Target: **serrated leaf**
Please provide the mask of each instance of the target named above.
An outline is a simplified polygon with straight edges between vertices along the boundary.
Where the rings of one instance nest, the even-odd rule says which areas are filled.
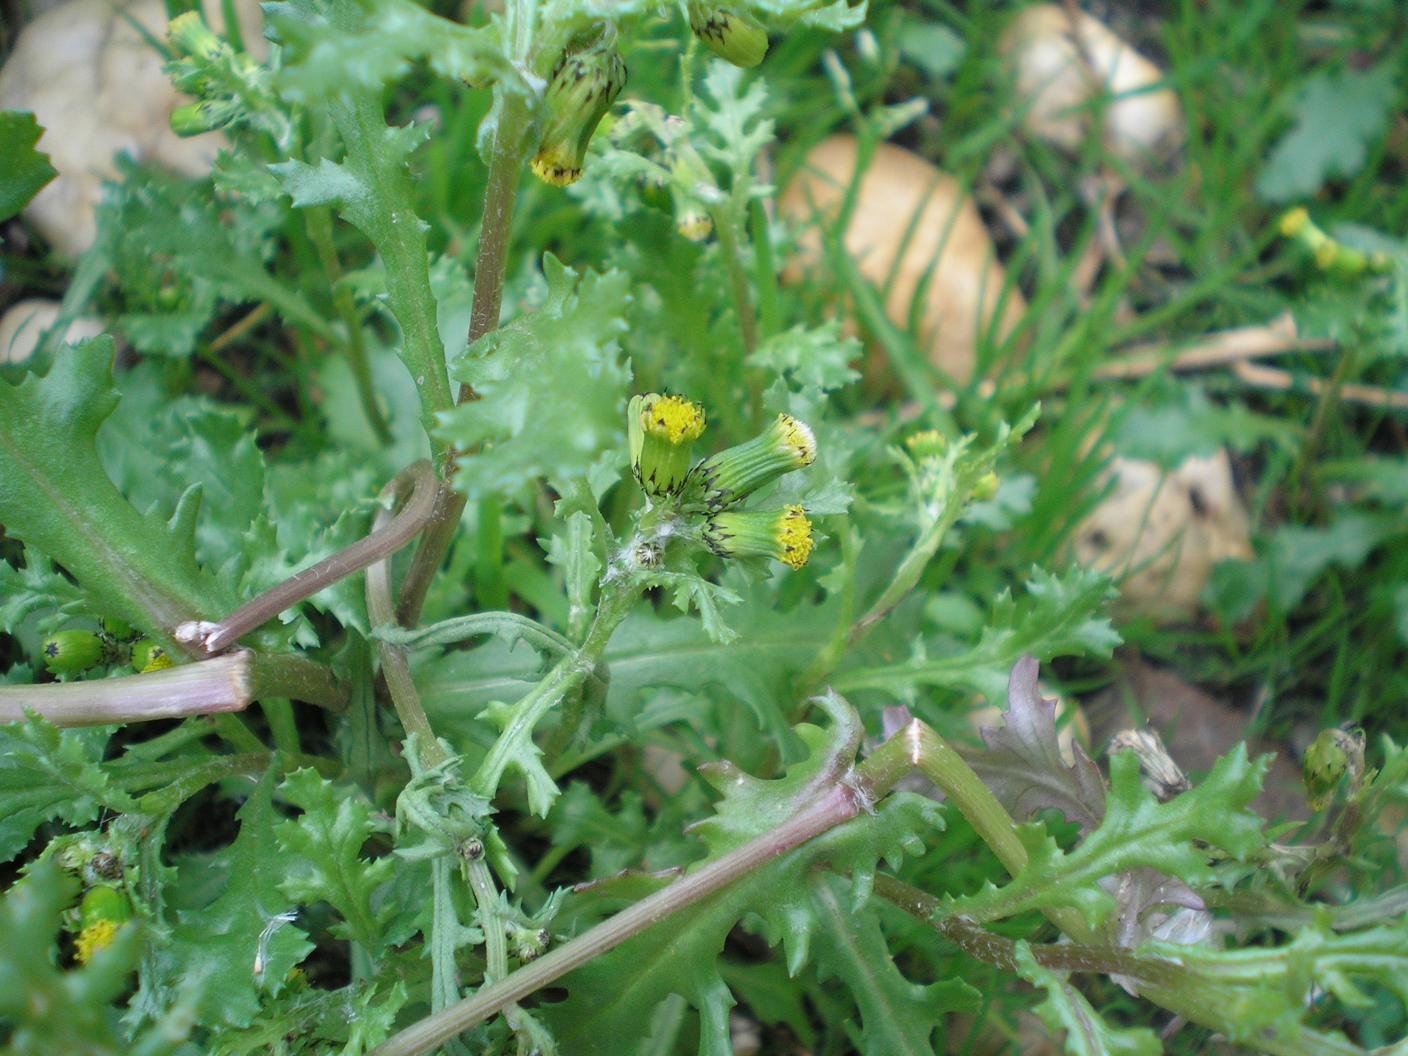
[[[408,72],[413,62],[425,58],[436,74],[447,79],[483,83],[498,76],[516,84],[517,74],[505,58],[496,26],[473,28],[438,16],[406,0],[377,0],[371,3],[342,0],[319,4],[304,0],[266,5],[266,17],[290,55],[276,81],[281,94],[292,101],[309,106],[352,89],[380,91],[384,85]]]
[[[389,1036],[399,1013],[409,998],[405,980],[398,979],[388,987],[364,981],[334,990],[306,986],[286,988],[278,997],[266,1002],[266,1013],[246,1028],[222,1028],[209,1051],[210,1056],[265,1056],[287,1045],[289,1037],[296,1038],[300,1048],[294,1051],[341,1056],[362,1056]]]
[[[738,637],[738,633],[729,625],[721,606],[736,606],[742,601],[741,597],[728,588],[704,578],[691,568],[680,572],[662,572],[657,575],[653,584],[666,587],[670,590],[674,606],[682,612],[688,612],[692,609],[698,613],[702,627],[710,640],[720,645],[731,645]]]
[[[1087,832],[1097,826],[1105,814],[1105,785],[1100,772],[1078,744],[1072,742],[1073,763],[1068,766],[1064,761],[1055,723],[1056,701],[1041,699],[1037,681],[1039,666],[1034,657],[1024,656],[1013,666],[1008,685],[1007,706],[1001,727],[981,729],[986,751],[971,753],[968,762],[1013,816],[1023,821],[1043,809],[1056,809]]]
[[[1107,578],[1097,573],[1074,565],[1062,573],[1051,573],[1035,566],[1025,586],[1027,596],[1017,601],[1008,590],[997,598],[978,643],[969,650],[950,657],[929,660],[925,655],[904,663],[841,672],[832,681],[839,692],[873,687],[901,695],[915,686],[944,686],[970,689],[994,700],[1002,694],[1010,667],[1025,653],[1044,661],[1059,655],[1109,656],[1121,639],[1102,612],[1115,593]]]
[[[815,863],[824,861],[837,871],[851,873],[853,907],[863,902],[878,860],[896,863],[902,852],[922,847],[921,835],[940,823],[932,804],[903,793],[890,796],[871,814],[862,814],[755,870],[722,891],[669,918],[564,978],[569,999],[544,1010],[563,1050],[586,1055],[617,1052],[648,1030],[652,1009],[669,994],[679,994],[700,1010],[702,1054],[729,1053],[727,1022],[733,999],[715,963],[729,932],[743,914],[756,913],[763,919],[769,942],[784,941],[789,966],[794,972],[805,964],[816,923],[804,880]],[[725,794],[713,815],[692,827],[715,858],[784,822],[831,791],[848,775],[862,732],[857,716],[839,698],[827,697],[822,704],[834,722],[830,733],[806,724],[795,729],[811,753],[776,780],[759,780],[724,762],[709,769],[708,779]]]
[[[947,1013],[972,1010],[980,1001],[980,993],[958,978],[925,986],[908,981],[894,963],[874,911],[870,907],[855,913],[848,902],[845,880],[830,873],[816,873],[809,881],[812,905],[818,925],[818,941],[814,946],[819,979],[837,978],[847,987],[862,1015],[862,1056],[920,1056],[933,1053],[932,1035]]]
[[[841,336],[839,323],[832,322],[815,329],[798,326],[770,338],[761,344],[748,360],[751,365],[785,376],[791,388],[818,396],[835,391],[859,379],[860,374],[849,365],[860,356],[859,345],[855,338]]]
[[[162,951],[173,979],[199,981],[198,1019],[203,1025],[246,1027],[261,1013],[263,995],[278,995],[290,970],[314,949],[304,932],[292,922],[295,902],[280,891],[286,864],[269,852],[274,845],[273,770],[265,773],[236,816],[241,826],[235,840],[219,857],[228,879],[223,891],[208,906],[181,912],[171,932],[171,945]]]
[[[6,159],[5,167],[0,172],[0,221],[7,220],[17,214],[57,173],[46,154],[34,148],[44,131],[32,112],[0,111],[0,156]]]
[[[727,165],[736,176],[752,173],[756,155],[774,139],[775,122],[762,116],[767,104],[767,92],[762,80],[745,81],[742,70],[722,61],[712,61],[707,66],[703,81],[703,92],[695,100],[696,121],[705,132],[700,144],[701,152]],[[766,193],[766,188],[754,188],[754,194]]]
[[[40,825],[55,818],[75,826],[90,824],[103,808],[122,811],[136,808],[129,796],[111,785],[106,772],[100,765],[111,728],[61,730],[36,716],[25,723],[0,724],[0,861],[9,861],[22,851]]]
[[[64,566],[92,596],[103,612],[120,617],[150,633],[171,628],[188,619],[215,618],[234,607],[233,598],[196,564],[193,546],[179,524],[167,525],[157,513],[141,514],[125,500],[105,474],[95,448],[95,433],[118,401],[111,382],[112,340],[106,336],[60,351],[46,376],[29,375],[16,386],[0,381],[0,518],[7,530]]]
[[[473,386],[480,398],[441,415],[437,436],[474,455],[462,458],[455,484],[472,497],[513,491],[538,477],[557,483],[585,476],[605,451],[624,448],[624,410],[630,370],[621,359],[618,340],[626,327],[625,313],[631,299],[628,275],[619,271],[579,274],[547,254],[543,265],[549,292],[544,306],[485,336],[450,365],[453,378]]]
[[[361,850],[373,831],[369,808],[361,798],[321,777],[316,771],[306,767],[288,775],[279,788],[280,795],[304,812],[296,819],[280,822],[273,831],[284,858],[279,864],[285,875],[279,887],[287,896],[305,904],[327,901],[345,922],[334,928],[335,933],[359,942],[372,951],[379,949],[383,919],[391,910],[385,906],[379,914],[372,910],[373,893],[389,878],[395,863],[390,856],[372,860],[362,857]]]
[[[1273,147],[1256,179],[1256,191],[1262,199],[1273,202],[1285,202],[1314,194],[1330,179],[1354,176],[1365,163],[1369,143],[1383,133],[1399,93],[1398,72],[1393,61],[1366,71],[1347,70],[1337,73],[1321,72],[1308,79],[1299,91],[1294,104],[1296,123]]]
[[[1069,853],[1063,853],[1040,825],[1021,826],[1018,831],[1030,861],[1008,884],[950,902],[949,911],[987,921],[1038,908],[1069,906],[1078,909],[1093,927],[1113,909],[1113,901],[1097,884],[1102,878],[1144,865],[1192,884],[1210,881],[1214,877],[1204,843],[1241,860],[1265,843],[1261,818],[1247,808],[1257,795],[1268,759],[1248,760],[1245,745],[1240,745],[1219,759],[1205,779],[1195,787],[1162,804],[1143,786],[1139,774],[1139,762],[1133,752],[1115,753],[1110,762],[1111,781],[1104,821]]]
[[[215,198],[207,184],[120,160],[121,181],[111,185],[97,211],[101,247],[123,293],[124,313],[118,323],[127,339],[146,354],[188,357],[194,350],[199,335],[212,318],[220,302],[267,301],[289,321],[303,325],[328,340],[333,335],[325,322],[292,287],[268,272],[266,264],[275,249],[273,230],[283,219],[283,209]]]
[[[42,614],[36,629],[41,635],[54,629],[63,618],[84,613],[87,601],[81,590],[54,568],[53,564],[36,551],[26,553],[25,564],[17,568],[0,559],[0,631],[14,634],[29,617],[37,612]]]
[[[196,558],[204,567],[218,569],[241,552],[241,533],[265,508],[265,462],[246,417],[198,397],[169,397],[159,370],[141,369],[127,372],[114,381],[123,398],[98,431],[97,444],[102,465],[123,495],[139,510],[172,509],[190,484],[201,485],[201,517],[195,527]]]
[[[1026,942],[1018,942],[1016,950],[1017,972],[1027,981],[1044,989],[1048,997],[1034,1010],[1050,1030],[1065,1033],[1064,1051],[1072,1056],[1159,1056],[1163,1050],[1157,1036],[1148,1028],[1114,1028],[1108,1025],[1080,991],[1062,974],[1036,963]]]
[[[1293,940],[1282,945],[1226,949],[1152,942],[1142,947],[1140,951],[1174,960],[1216,991],[1227,1015],[1229,1034],[1236,1040],[1252,1039],[1273,1024],[1294,1030],[1313,993],[1327,990],[1345,1005],[1366,1007],[1376,1000],[1361,985],[1370,981],[1386,988],[1400,1001],[1408,1000],[1408,918],[1402,917],[1388,924],[1340,933],[1332,928],[1328,911],[1321,905],[1310,923],[1299,928]]]

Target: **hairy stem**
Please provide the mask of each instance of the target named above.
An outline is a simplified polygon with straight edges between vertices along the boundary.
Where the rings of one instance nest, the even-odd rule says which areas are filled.
[[[289,578],[255,598],[214,624],[186,623],[176,629],[176,640],[192,645],[206,656],[213,656],[232,646],[241,638],[290,607],[330,585],[387,557],[404,547],[427,525],[436,501],[438,486],[429,463],[423,460],[411,465],[394,479],[387,489],[401,497],[403,491],[410,490],[404,505],[395,517],[385,519],[379,514],[370,533],[355,543]]]

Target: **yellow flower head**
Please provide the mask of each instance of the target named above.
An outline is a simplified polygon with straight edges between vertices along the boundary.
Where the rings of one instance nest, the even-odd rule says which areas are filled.
[[[80,964],[88,964],[96,953],[112,944],[121,926],[118,922],[101,918],[89,924],[82,929],[75,942],[75,957]]]
[[[653,496],[674,495],[680,491],[690,471],[693,445],[706,428],[706,416],[701,406],[683,397],[650,393],[633,397],[628,408],[627,418],[631,463],[634,475],[646,493]]]
[[[781,561],[795,570],[804,567],[814,547],[811,523],[801,505],[789,505],[777,510],[764,511],[720,512],[709,518],[704,529],[705,541],[714,552],[725,557],[766,557]]]
[[[781,560],[795,570],[802,568],[807,562],[814,546],[811,523],[801,505],[788,505],[777,523],[777,536],[782,548]]]
[[[647,398],[641,409],[641,425],[647,434],[665,440],[673,446],[695,442],[702,434],[706,426],[706,414],[701,406],[683,397],[673,395],[658,396],[653,400]]]

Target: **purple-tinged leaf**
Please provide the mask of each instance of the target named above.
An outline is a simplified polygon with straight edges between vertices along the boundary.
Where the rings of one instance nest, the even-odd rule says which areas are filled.
[[[1080,826],[1082,834],[1096,828],[1104,817],[1106,788],[1099,770],[1077,743],[1072,743],[1073,764],[1067,765],[1062,755],[1055,723],[1056,701],[1042,699],[1037,686],[1038,660],[1028,655],[1018,660],[1009,675],[1008,704],[1002,727],[981,730],[987,751],[970,755],[969,763],[1007,809],[1021,821],[1044,809],[1055,809]]]

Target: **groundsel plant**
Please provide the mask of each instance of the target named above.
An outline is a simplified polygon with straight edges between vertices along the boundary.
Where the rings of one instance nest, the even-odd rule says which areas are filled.
[[[293,0],[266,5],[266,60],[187,11],[170,22],[168,72],[193,101],[171,117],[179,134],[221,129],[230,141],[208,180],[185,182],[130,167],[103,207],[100,238],[75,275],[64,312],[74,315],[97,290],[120,307],[132,353],[115,362],[113,339],[45,344],[0,381],[0,857],[9,864],[0,920],[0,1035],[14,1052],[301,1054],[727,1052],[744,1026],[816,1051],[955,1052],[1000,990],[1029,1004],[1072,1053],[1158,1053],[1160,1027],[1209,1032],[1265,1053],[1349,1055],[1383,1042],[1373,1010],[1408,998],[1408,918],[1380,817],[1402,799],[1408,755],[1345,730],[1325,735],[1308,758],[1308,792],[1325,822],[1301,843],[1251,810],[1266,766],[1236,745],[1196,782],[1137,736],[1101,770],[1080,748],[1064,757],[1037,670],[1057,657],[1108,656],[1119,639],[1104,614],[1110,585],[1085,569],[994,567],[1008,585],[986,597],[955,573],[971,548],[1017,527],[1038,483],[1017,459],[1038,411],[961,428],[937,405],[918,423],[858,422],[854,341],[787,298],[774,265],[794,234],[770,222],[763,153],[775,140],[764,64],[771,33],[794,58],[863,22],[865,5],[786,0],[731,4],[515,0],[477,26],[451,22],[405,0]],[[952,717],[978,697],[1007,702],[1001,725],[965,749]],[[895,129],[914,106],[862,110],[838,74],[836,115]],[[192,360],[209,365],[216,395],[198,392]]]

